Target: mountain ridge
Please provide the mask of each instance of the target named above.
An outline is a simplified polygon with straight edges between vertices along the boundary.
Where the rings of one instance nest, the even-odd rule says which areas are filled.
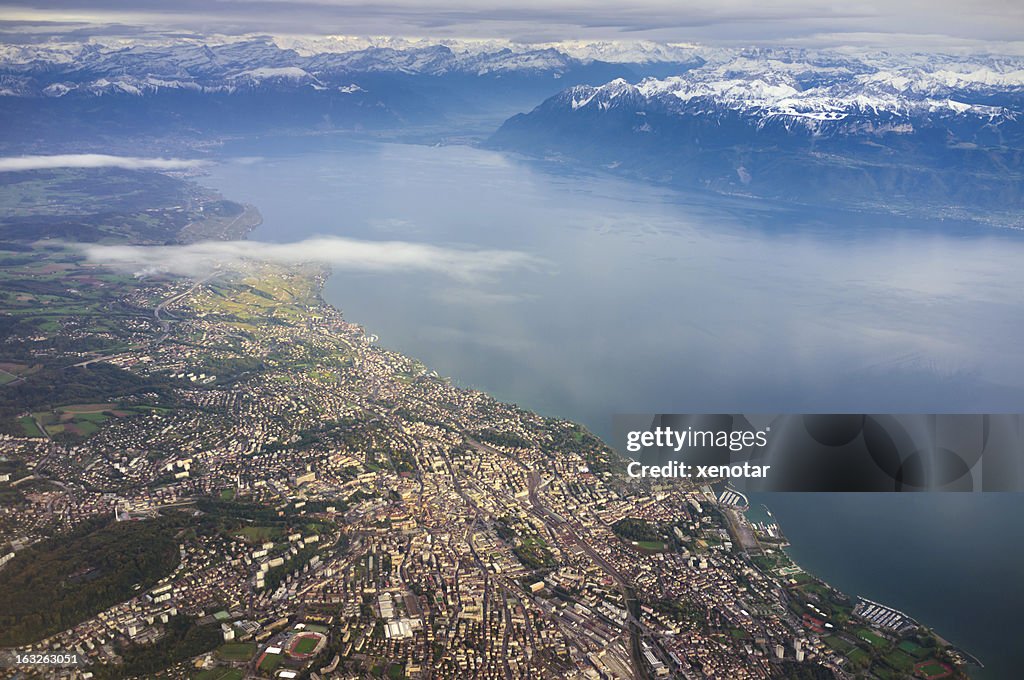
[[[943,209],[1020,208],[1024,132],[1024,62],[1014,58],[976,58],[935,56],[930,59],[883,56],[876,59],[769,51],[742,53],[668,78],[616,79],[599,86],[575,85],[546,100],[530,112],[511,117],[488,141],[487,146],[605,167],[665,183],[788,200],[812,200],[889,207],[925,202]]]
[[[614,50],[604,43],[591,50],[582,45],[517,44],[500,41],[476,43],[368,40],[324,45],[322,41],[283,42],[300,48],[284,47],[271,37],[253,37],[219,44],[196,41],[130,45],[90,43],[61,43],[7,46],[0,51],[0,96],[65,96],[69,94],[99,95],[117,92],[142,95],[138,82],[148,82],[150,89],[177,87],[212,92],[230,92],[238,89],[238,75],[256,68],[299,69],[312,80],[332,81],[335,77],[347,78],[355,74],[387,73],[428,76],[468,75],[473,76],[497,76],[508,74],[560,77],[599,65],[671,64],[682,70],[704,62],[690,49],[646,45],[638,51]]]

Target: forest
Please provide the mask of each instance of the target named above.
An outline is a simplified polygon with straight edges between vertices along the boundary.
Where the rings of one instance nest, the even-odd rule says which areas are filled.
[[[109,607],[151,587],[176,566],[179,556],[174,534],[180,528],[181,518],[174,517],[140,521],[115,522],[112,514],[86,521],[69,534],[43,541],[22,550],[0,571],[0,626],[0,646],[25,645],[75,625]]]

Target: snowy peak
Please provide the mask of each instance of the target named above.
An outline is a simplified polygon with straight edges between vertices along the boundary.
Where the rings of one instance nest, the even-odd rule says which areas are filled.
[[[243,83],[253,86],[258,86],[268,83],[308,84],[315,87],[325,87],[319,80],[301,68],[290,66],[282,67],[260,67],[227,76],[232,83]]]
[[[556,105],[568,104],[574,110],[590,107],[602,110],[607,110],[614,107],[632,106],[638,103],[642,98],[641,90],[624,79],[620,78],[598,87],[582,85],[569,88],[553,100]]]
[[[944,117],[957,117],[989,124],[1020,119],[1024,94],[1024,60],[1009,58],[972,59],[917,55],[903,61],[888,55],[859,57],[798,52],[745,50],[733,55],[722,55],[675,77],[642,79],[634,85],[620,78],[598,87],[573,87],[543,105],[544,111],[561,106],[573,111],[633,107],[639,113],[650,109],[674,116],[701,116],[713,119],[729,116],[740,116],[756,127],[780,122],[791,131],[802,128],[816,134],[862,134],[869,129],[907,132],[926,121]],[[886,123],[872,128],[872,123]]]

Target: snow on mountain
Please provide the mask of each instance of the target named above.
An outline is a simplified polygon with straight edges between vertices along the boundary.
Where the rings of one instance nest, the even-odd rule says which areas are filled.
[[[230,91],[230,87],[204,87],[193,81],[187,80],[170,80],[154,76],[140,77],[121,75],[123,76],[103,77],[83,82],[74,82],[68,81],[52,83],[41,90],[42,96],[56,98],[75,93],[84,95],[95,96],[122,94],[141,96],[163,90],[188,90],[207,93],[221,91]]]
[[[160,86],[155,78],[171,87],[193,87],[201,90],[224,91],[241,85],[256,86],[265,85],[331,87],[343,86],[353,74],[387,73],[438,76],[453,74],[493,76],[509,73],[556,76],[597,63],[676,64],[682,69],[699,61],[689,46],[636,42],[526,44],[503,40],[458,40],[444,39],[330,36],[313,38],[272,36],[212,37],[169,40],[148,39],[135,41],[94,39],[83,43],[47,43],[36,45],[0,46],[0,76],[27,78],[24,83],[4,89],[7,95],[105,94],[110,92],[147,93]],[[51,88],[59,82],[67,88]]]
[[[54,83],[43,89],[43,95],[50,97],[60,97],[74,90],[75,88],[74,84],[58,83]]]
[[[319,81],[304,70],[297,67],[288,66],[284,67],[260,67],[227,76],[230,81],[248,80],[257,84],[267,80],[287,80],[297,82],[311,82],[320,85]]]
[[[511,116],[485,144],[491,147],[600,168],[671,185],[806,203],[823,203],[900,211],[919,211],[926,203],[942,214],[968,214],[972,210],[1024,206],[1024,89],[1021,79],[1024,57],[869,54],[746,49],[704,51],[702,65],[668,77],[611,80],[599,86],[580,84],[565,89],[527,113]]]
[[[646,78],[634,84],[619,79],[598,87],[578,86],[553,99],[550,107],[565,106],[572,111],[590,108],[600,111],[624,107],[642,110],[653,107],[673,115],[719,117],[728,113],[744,115],[756,126],[783,119],[817,133],[862,133],[864,119],[884,118],[889,122],[942,115],[972,117],[985,121],[1016,120],[1022,116],[1020,96],[1013,103],[993,104],[994,97],[1024,95],[1023,60],[1003,60],[997,63],[982,63],[937,57],[924,64],[902,65],[885,56],[876,60],[838,58],[825,55],[795,60],[792,55],[745,53],[665,79]],[[857,125],[837,125],[841,120]],[[898,129],[889,124],[887,131]]]
[[[506,49],[514,49],[518,44],[508,40],[492,39],[471,40],[414,38],[387,36],[365,36],[332,35],[328,36],[269,36],[274,44],[284,49],[289,49],[304,57],[311,57],[322,54],[347,54],[374,49],[386,49],[400,52],[440,46],[448,48],[452,53],[470,55],[495,52]]]
[[[972,57],[923,54],[855,53],[771,48],[730,49],[636,41],[570,41],[535,45],[504,40],[469,40],[381,37],[212,36],[171,40],[120,40],[0,46],[0,95],[58,97],[120,94],[141,96],[168,89],[222,94],[248,89],[307,89],[352,94],[363,92],[359,75],[390,74],[433,76],[464,75],[498,78],[511,74],[552,79],[599,64],[631,65],[615,73],[644,73],[642,65],[665,65],[645,72],[669,77],[619,79],[598,87],[578,86],[554,98],[578,113],[592,107],[604,112],[617,107],[657,108],[674,115],[720,116],[729,112],[746,116],[757,126],[781,122],[816,134],[861,133],[872,118],[885,118],[883,129],[891,131],[919,116],[971,117],[991,121],[1017,118],[1024,89],[1024,57],[984,55]],[[574,82],[600,82],[593,74]]]
[[[304,56],[314,56],[320,54],[343,54],[363,51],[373,48],[401,51],[422,49],[435,46],[447,47],[453,54],[467,60],[479,56],[502,52],[516,54],[550,50],[583,62],[600,61],[611,63],[647,64],[652,63],[684,63],[692,61],[698,54],[699,46],[686,43],[660,43],[649,41],[569,41],[538,43],[528,43],[497,39],[404,38],[389,36],[368,37],[336,35],[311,37],[293,36],[273,36],[274,43],[284,49],[291,49]]]
[[[895,91],[907,91],[924,94],[955,90],[964,90],[971,91],[989,89],[1016,91],[1024,89],[1024,68],[1017,67],[1002,71],[995,70],[982,66],[965,65],[969,70],[960,71],[943,68],[928,72],[920,69],[882,70],[862,77],[862,83],[867,86],[888,87]]]
[[[700,49],[697,45],[686,43],[659,43],[648,41],[565,41],[554,43],[548,43],[543,46],[555,49],[575,58],[585,60],[597,60],[613,63],[647,64],[656,63],[689,63],[700,57]]]
[[[553,48],[529,50],[515,50],[507,48],[476,52],[456,52],[447,45],[433,44],[426,46],[403,49],[373,46],[360,51],[341,53],[323,53],[309,57],[307,68],[314,72],[383,73],[398,73],[436,76],[457,73],[480,75],[507,73],[559,73],[580,65],[579,61]]]

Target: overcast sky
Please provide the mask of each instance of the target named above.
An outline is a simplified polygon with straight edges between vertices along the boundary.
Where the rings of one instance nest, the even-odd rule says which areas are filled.
[[[531,42],[572,39],[642,39],[727,44],[791,43],[817,46],[870,44],[895,47],[978,46],[998,50],[999,42],[1020,41],[1024,35],[1024,0],[851,0],[843,3],[820,0],[699,0],[427,0],[175,0],[171,2],[147,2],[143,0],[0,0],[0,39],[11,42],[70,31],[72,35],[129,34],[136,32],[185,32],[378,35],[445,37],[497,37]]]

